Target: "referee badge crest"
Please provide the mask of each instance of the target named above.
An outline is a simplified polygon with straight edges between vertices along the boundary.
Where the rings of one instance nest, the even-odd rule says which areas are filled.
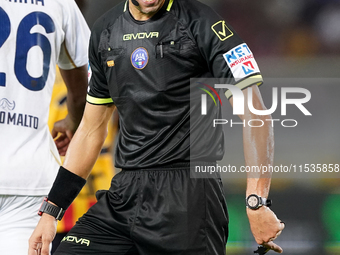
[[[131,55],[131,62],[134,68],[139,69],[144,69],[148,63],[149,57],[148,52],[145,48],[141,47],[140,47],[133,51],[133,52]]]

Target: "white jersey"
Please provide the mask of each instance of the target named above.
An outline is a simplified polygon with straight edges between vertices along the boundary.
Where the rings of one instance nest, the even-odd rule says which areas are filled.
[[[0,152],[0,194],[17,195],[46,195],[50,189],[59,167],[60,159],[47,125],[49,107],[56,71],[56,65],[63,69],[70,69],[88,64],[88,44],[90,33],[88,26],[74,0],[1,0],[0,5]]]

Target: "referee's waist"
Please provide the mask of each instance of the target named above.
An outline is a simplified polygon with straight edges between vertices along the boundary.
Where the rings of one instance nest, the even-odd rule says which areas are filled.
[[[206,162],[208,161],[187,161],[183,162],[177,162],[166,164],[158,165],[149,167],[141,168],[122,168],[122,171],[129,171],[148,170],[169,170],[184,169],[188,169],[193,168],[197,166],[209,166],[216,165],[216,161]]]

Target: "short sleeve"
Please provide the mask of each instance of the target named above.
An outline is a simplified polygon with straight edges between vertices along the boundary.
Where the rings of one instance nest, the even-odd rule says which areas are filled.
[[[89,74],[90,78],[87,98],[87,102],[92,104],[101,105],[114,103],[110,95],[107,82],[106,77],[103,70],[101,60],[101,55],[98,50],[100,42],[100,37],[102,29],[101,22],[97,21],[94,26],[92,30],[89,47]]]
[[[211,9],[207,8],[205,17],[200,19],[194,27],[194,34],[201,52],[206,61],[210,71],[215,78],[220,78],[225,79],[232,84],[242,89],[244,89],[254,84],[261,85],[263,82],[259,68],[251,51],[246,43],[240,38],[236,32],[230,25]],[[225,91],[226,97],[229,98],[233,95],[229,91]]]
[[[88,64],[88,44],[90,36],[90,31],[86,22],[84,18],[76,4],[75,1],[71,0],[71,1],[64,1],[63,26],[63,30],[65,34],[58,61],[58,66],[63,69],[67,70],[82,66]]]

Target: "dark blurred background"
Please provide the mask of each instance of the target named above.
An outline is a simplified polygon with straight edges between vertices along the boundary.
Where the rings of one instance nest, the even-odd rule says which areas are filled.
[[[254,54],[264,77],[265,83],[261,88],[266,105],[270,108],[271,100],[271,87],[290,86],[304,87],[311,91],[313,97],[307,106],[314,116],[306,117],[299,115],[297,109],[290,109],[291,117],[299,120],[298,127],[289,129],[278,126],[275,127],[275,164],[279,165],[302,164],[340,164],[340,104],[338,100],[340,89],[340,0],[200,0],[212,7],[233,27],[249,46]],[[276,242],[284,248],[285,254],[340,254],[340,183],[339,174],[328,178],[327,174],[320,176],[309,174],[301,176],[288,175],[284,176],[274,174],[270,196],[273,200],[273,209],[286,224],[286,228]],[[251,254],[256,246],[251,235],[245,212],[245,178],[236,178],[223,174],[223,178],[230,217],[230,235],[227,249],[229,254]],[[226,128],[226,156],[223,161],[237,166],[244,165],[242,146],[242,132],[240,128]],[[121,1],[113,0],[84,0],[79,2],[83,7],[83,13],[91,29],[96,18]]]

